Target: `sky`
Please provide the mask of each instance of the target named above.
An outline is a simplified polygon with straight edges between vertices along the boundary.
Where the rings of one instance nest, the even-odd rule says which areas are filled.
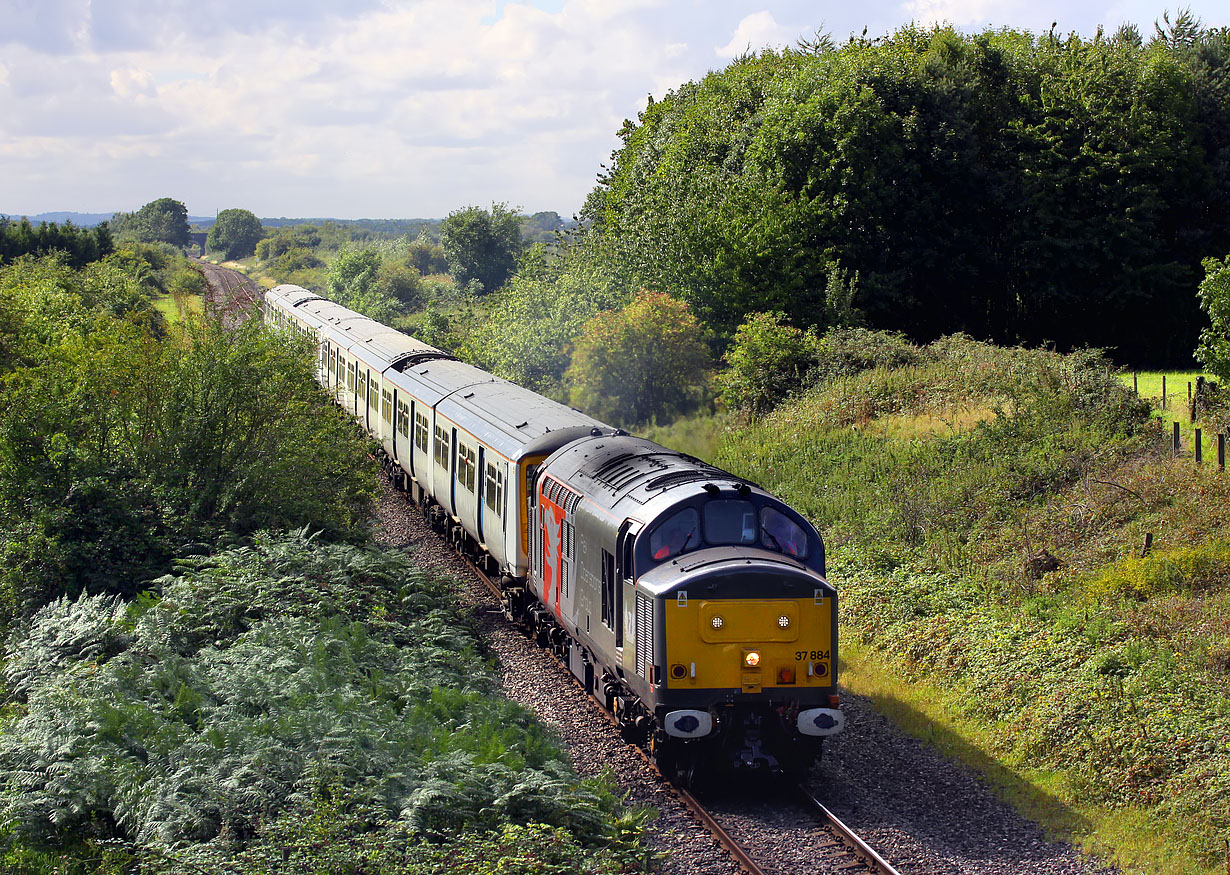
[[[566,217],[577,212],[618,142],[620,124],[674,87],[718,69],[746,50],[785,46],[823,30],[839,42],[852,35],[884,36],[905,23],[949,23],[967,33],[1002,26],[1092,36],[1100,24],[1110,31],[1127,21],[1147,36],[1167,7],[1135,0],[458,0],[0,0],[0,214],[130,211],[158,197],[173,196],[199,217],[240,206],[264,217],[439,218],[465,206],[504,203],[528,213],[551,209]],[[1209,26],[1230,26],[1230,0],[1194,0],[1186,5]]]

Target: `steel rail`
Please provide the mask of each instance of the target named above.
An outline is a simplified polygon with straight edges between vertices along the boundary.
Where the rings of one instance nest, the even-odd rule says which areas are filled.
[[[817,812],[845,845],[869,868],[880,875],[901,875],[898,871],[882,857],[820,801],[810,790],[800,784],[796,790],[807,806]]]

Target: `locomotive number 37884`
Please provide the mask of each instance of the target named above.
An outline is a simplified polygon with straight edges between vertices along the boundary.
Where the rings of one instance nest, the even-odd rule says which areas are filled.
[[[815,650],[811,651],[795,651],[797,661],[807,660],[809,659],[814,661],[819,660],[826,660],[830,659],[830,650]]]

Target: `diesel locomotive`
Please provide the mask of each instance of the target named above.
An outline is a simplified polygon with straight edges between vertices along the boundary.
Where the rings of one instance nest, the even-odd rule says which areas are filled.
[[[266,321],[307,335],[317,347],[318,381],[380,443],[388,471],[431,520],[500,583],[504,612],[558,654],[581,685],[614,716],[623,735],[649,749],[663,771],[688,779],[729,769],[797,773],[807,770],[825,739],[843,728],[837,685],[837,594],[825,577],[824,541],[795,510],[764,490],[711,465],[620,430],[454,358],[440,350],[296,286],[281,285],[265,293]]]

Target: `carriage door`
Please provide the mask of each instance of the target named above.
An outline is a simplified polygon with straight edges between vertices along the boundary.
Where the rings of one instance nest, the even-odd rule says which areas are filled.
[[[457,429],[453,427],[449,455],[450,508],[454,516],[457,516],[456,501],[456,487],[458,474],[457,453],[458,442]]]
[[[615,588],[615,648],[622,650],[624,643],[624,634],[625,624],[632,626],[635,621],[631,616],[625,616],[625,604],[630,602],[635,585],[634,545],[642,524],[628,520],[621,527],[618,535],[616,557],[618,582]]]
[[[395,462],[399,462],[397,447],[399,431],[400,413],[398,391],[395,385],[392,390],[392,438],[393,458]]]
[[[478,466],[477,470],[478,490],[476,494],[477,522],[477,527],[480,543],[485,543],[484,526],[484,519],[486,511],[485,500],[485,448],[479,443],[478,450]]]

